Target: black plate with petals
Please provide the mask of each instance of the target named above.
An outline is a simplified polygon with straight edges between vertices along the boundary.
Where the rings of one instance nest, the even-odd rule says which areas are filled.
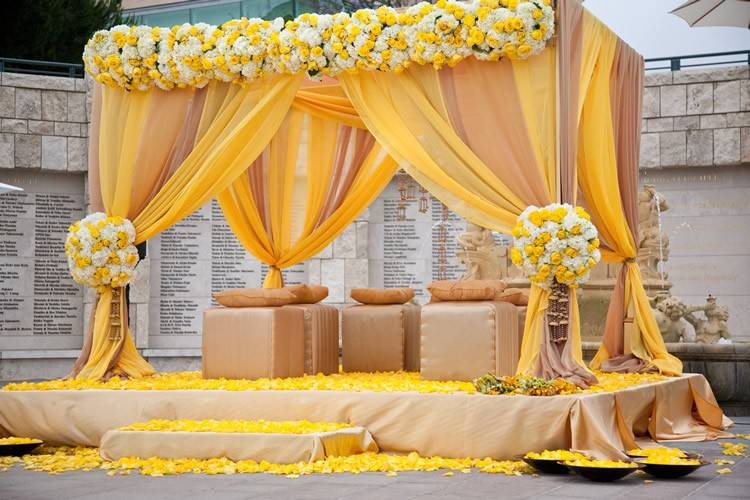
[[[570,470],[557,459],[540,459],[527,457],[523,457],[522,460],[536,469],[541,472],[551,474],[568,474]]]
[[[21,456],[30,453],[44,443],[41,441],[37,441],[39,442],[16,444],[0,444],[0,456]]]
[[[682,477],[693,473],[701,467],[710,464],[702,459],[699,464],[651,464],[643,462],[644,461],[638,462],[643,466],[643,470],[654,477],[665,479],[673,479]]]
[[[634,472],[642,468],[642,467],[639,463],[638,467],[623,467],[619,468],[605,467],[596,467],[582,466],[566,465],[567,468],[573,472],[589,480],[597,482],[611,482],[621,479]]]

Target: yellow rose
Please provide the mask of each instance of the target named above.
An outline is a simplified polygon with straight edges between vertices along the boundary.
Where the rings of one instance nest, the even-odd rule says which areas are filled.
[[[522,263],[522,257],[521,253],[519,249],[515,247],[514,247],[512,248],[511,249],[511,259],[514,265],[519,265]]]
[[[566,238],[566,231],[562,229],[561,229],[559,230],[558,230],[556,235],[558,239],[560,239],[561,240]]]
[[[524,247],[524,253],[528,256],[534,254],[534,246],[529,244]]]
[[[567,247],[564,252],[567,256],[572,258],[577,256],[578,255],[578,251],[575,249],[571,247]]]
[[[597,237],[593,239],[588,242],[595,247],[593,248],[599,248],[600,246],[600,241]]]
[[[561,263],[562,261],[562,257],[560,253],[558,252],[553,252],[550,257],[550,260],[553,264],[557,265]]]
[[[544,252],[544,247],[542,246],[535,246],[533,250],[534,255],[538,257],[540,257]]]
[[[581,229],[580,225],[576,225],[571,228],[571,233],[575,235],[579,235],[581,233]]]
[[[541,226],[543,224],[543,220],[540,213],[538,211],[534,211],[529,214],[529,219],[531,223],[537,226]]]
[[[579,206],[575,207],[575,212],[578,216],[587,220],[591,219],[590,215],[586,212],[586,210]]]

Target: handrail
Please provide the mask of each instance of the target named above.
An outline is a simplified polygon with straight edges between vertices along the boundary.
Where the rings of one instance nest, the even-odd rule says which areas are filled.
[[[705,67],[721,65],[742,64],[750,64],[750,50],[744,50],[675,56],[669,57],[649,58],[645,59],[646,71],[659,70],[665,70],[678,71],[684,68]],[[78,78],[84,78],[84,68],[83,64],[66,63],[13,58],[0,57],[0,72],[7,72]],[[734,56],[744,56],[730,60],[717,60],[706,62],[699,62],[695,64],[684,64],[683,60],[724,58]],[[669,66],[649,66],[648,63],[655,63],[669,61]]]
[[[733,51],[686,55],[669,57],[651,58],[645,59],[646,63],[669,61],[669,66],[646,66],[646,71],[655,70],[665,70],[678,71],[684,68],[704,67],[711,66],[737,64],[746,64],[750,65],[750,50]],[[731,57],[734,56],[745,56],[731,60],[713,60],[709,62],[700,62],[693,64],[684,64],[682,60],[687,60]]]
[[[49,61],[43,61],[13,58],[0,57],[0,72],[8,72],[39,75],[54,76],[76,78],[83,78],[84,74],[84,69],[83,64],[78,64]]]

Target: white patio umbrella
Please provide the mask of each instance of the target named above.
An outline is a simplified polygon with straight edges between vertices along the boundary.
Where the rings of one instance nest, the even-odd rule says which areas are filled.
[[[724,26],[750,28],[750,0],[690,0],[670,12],[670,13],[682,18],[691,26]]]
[[[6,192],[17,191],[23,191],[23,189],[19,187],[13,186],[8,184],[0,183],[0,194],[2,194]]]

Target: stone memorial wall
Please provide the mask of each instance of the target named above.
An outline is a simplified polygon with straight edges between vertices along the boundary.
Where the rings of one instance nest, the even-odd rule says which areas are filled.
[[[22,187],[25,191],[9,193],[0,196],[0,349],[76,348],[80,346],[82,337],[83,297],[82,288],[73,281],[69,274],[63,244],[69,223],[84,216],[84,193],[82,177],[48,173],[44,174],[27,172],[12,173],[0,171],[0,182]]]
[[[456,257],[457,236],[465,230],[465,222],[429,194],[420,189],[414,180],[402,173],[398,174],[371,206],[368,217],[370,236],[368,247],[368,254],[370,262],[369,277],[369,286],[389,288],[408,286],[414,288],[418,302],[427,302],[430,296],[424,289],[431,281],[441,279],[456,279],[464,272]]]

